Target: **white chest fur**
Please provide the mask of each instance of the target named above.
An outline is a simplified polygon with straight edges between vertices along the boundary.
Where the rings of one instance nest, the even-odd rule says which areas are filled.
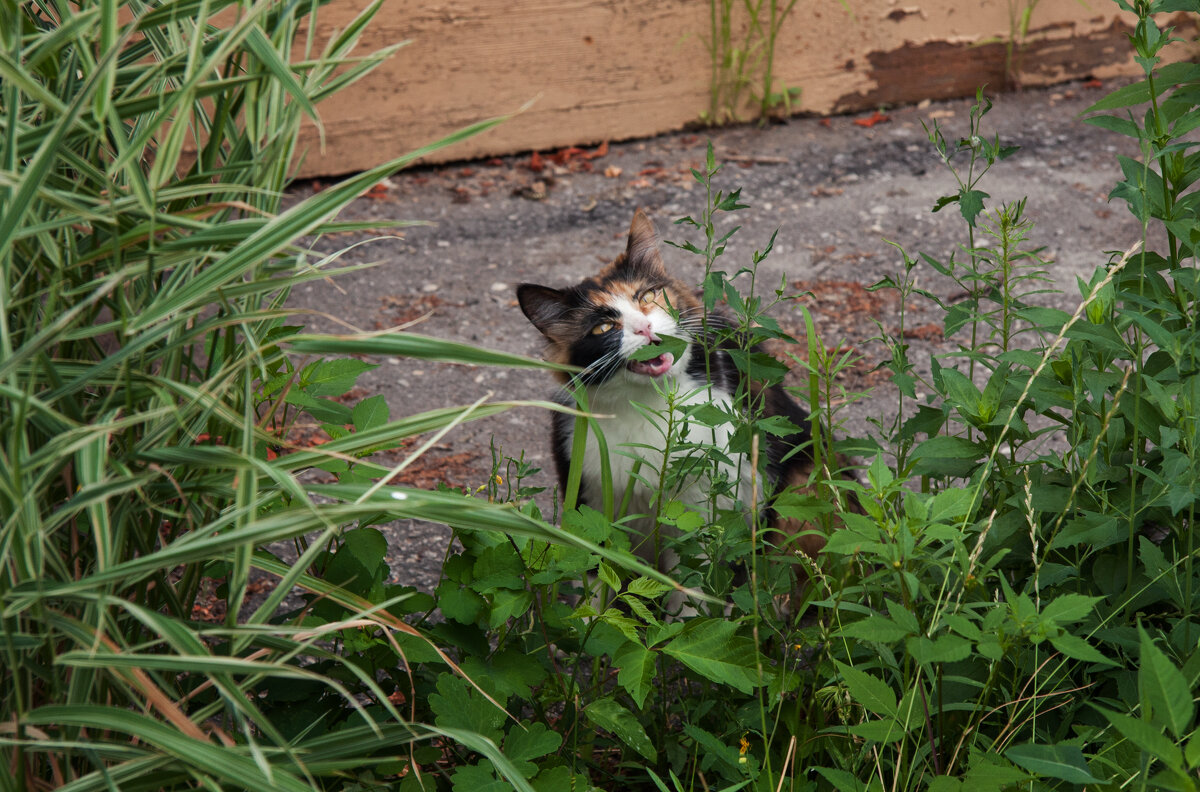
[[[687,406],[709,403],[726,409],[731,403],[733,395],[688,376],[680,366],[657,380],[624,372],[599,386],[588,388],[589,408],[606,443],[614,506],[618,507],[628,499],[627,515],[640,515],[629,522],[633,529],[647,539],[655,528],[654,515],[661,502],[676,500],[706,515],[709,511],[714,478],[737,483],[733,490],[746,511],[752,507],[751,468],[744,455],[727,453],[732,427],[727,424],[715,427],[684,418]],[[589,431],[581,466],[581,492],[591,505],[600,509],[603,478],[600,442]],[[653,542],[644,542],[637,549],[638,554],[652,563],[657,552]],[[711,447],[728,456],[729,461],[714,465],[702,449]],[[735,506],[734,496],[719,497],[715,505],[726,510]],[[669,473],[666,467],[674,460],[689,472],[683,475]],[[568,457],[573,433],[569,430],[563,440]]]

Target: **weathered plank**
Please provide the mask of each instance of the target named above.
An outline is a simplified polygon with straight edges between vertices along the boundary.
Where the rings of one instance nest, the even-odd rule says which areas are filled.
[[[711,64],[708,48],[710,5],[699,0],[444,0],[387,0],[364,40],[364,49],[406,40],[412,42],[375,73],[319,107],[327,130],[325,151],[318,151],[316,129],[306,128],[301,146],[308,148],[303,175],[334,174],[361,169],[414,148],[479,119],[518,113],[502,126],[439,154],[441,160],[467,158],[647,136],[695,124],[709,107]],[[784,22],[776,44],[775,85],[802,89],[791,111],[825,114],[973,93],[981,83],[998,90],[1006,80],[1004,40],[1010,29],[1008,2],[998,1],[921,0],[908,5],[896,0],[804,0]],[[1018,51],[1019,81],[1029,86],[1090,75],[1101,77],[1133,73],[1125,35],[1129,23],[1107,3],[1083,5],[1076,0],[1040,0],[1027,45]],[[364,0],[336,0],[321,10],[318,32],[340,28],[365,5]],[[740,117],[754,116],[747,91]]]

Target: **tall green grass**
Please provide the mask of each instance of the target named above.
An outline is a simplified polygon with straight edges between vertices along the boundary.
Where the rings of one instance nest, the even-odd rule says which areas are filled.
[[[407,593],[372,602],[313,576],[348,527],[386,512],[549,539],[557,530],[508,508],[362,482],[391,472],[362,458],[372,450],[507,408],[506,403],[447,410],[392,421],[378,400],[354,409],[335,400],[367,366],[354,360],[306,360],[301,353],[390,342],[389,352],[507,365],[535,363],[413,336],[384,340],[307,337],[289,322],[284,302],[292,285],[348,271],[294,244],[301,237],[355,226],[332,219],[356,195],[411,160],[496,123],[484,122],[285,207],[282,193],[297,163],[296,132],[321,99],[362,77],[400,45],[361,56],[353,51],[379,0],[319,48],[312,35],[321,4],[231,0],[3,2],[0,18],[0,789],[333,789],[351,776],[434,738],[472,745],[528,789],[494,745],[465,730],[413,724],[388,698],[392,691],[335,650],[346,635],[379,636],[402,667],[402,640],[430,646],[425,636],[387,610]],[[296,588],[345,607],[346,617],[327,622],[306,609],[282,619],[279,605]],[[317,450],[297,447],[288,431],[300,416],[328,426],[339,438]],[[226,607],[223,621],[200,620],[199,594],[214,591]],[[314,465],[345,473],[340,483],[317,488],[302,475]],[[325,704],[322,712],[291,716],[295,691]],[[299,559],[284,565],[264,549],[284,541],[296,545]]]

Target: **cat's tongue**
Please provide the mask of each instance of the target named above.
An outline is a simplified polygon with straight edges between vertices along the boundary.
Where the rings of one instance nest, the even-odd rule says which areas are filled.
[[[674,362],[673,354],[669,353],[664,353],[653,359],[640,361],[631,361],[628,365],[629,370],[634,373],[655,377],[661,376],[670,370]]]

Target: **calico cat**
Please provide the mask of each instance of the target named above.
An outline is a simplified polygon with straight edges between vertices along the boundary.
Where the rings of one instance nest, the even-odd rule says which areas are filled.
[[[521,310],[548,341],[548,359],[580,368],[580,373],[559,375],[565,386],[574,382],[585,391],[587,410],[596,415],[607,444],[615,504],[629,498],[628,514],[653,514],[657,480],[662,467],[667,393],[673,393],[676,407],[709,402],[726,408],[735,402],[742,379],[727,350],[708,340],[716,336],[713,328],[730,323],[720,312],[704,316],[703,306],[689,288],[666,273],[650,219],[639,209],[632,219],[625,251],[595,276],[565,290],[525,283],[516,289]],[[765,472],[768,490],[804,485],[811,470],[809,415],[778,385],[764,386],[750,381],[749,393],[764,405],[766,414],[785,416],[798,430],[786,436],[768,435]],[[761,482],[751,482],[751,464],[739,454],[727,454],[730,463],[720,465],[716,477],[727,493],[718,505],[731,508],[735,497],[748,510],[751,503],[764,504]],[[601,509],[601,451],[595,437],[588,433],[581,467],[580,502]],[[553,414],[552,448],[561,488],[565,491],[573,444],[574,417],[563,413]],[[635,553],[668,572],[674,561],[660,549],[651,518],[635,519]],[[702,510],[713,484],[713,466],[698,466],[706,471],[687,478],[669,496]],[[724,453],[732,431],[728,425],[714,428],[694,422],[675,446],[714,445]],[[808,534],[797,539],[805,553],[814,554],[825,541]],[[666,335],[688,341],[678,358],[662,344]],[[664,347],[663,353],[640,361],[629,356],[647,345]],[[793,535],[808,527],[772,519],[772,527]],[[576,401],[565,388],[559,395],[559,402],[575,408]],[[630,479],[637,460],[641,461],[639,474]],[[624,492],[629,481],[634,491]]]

